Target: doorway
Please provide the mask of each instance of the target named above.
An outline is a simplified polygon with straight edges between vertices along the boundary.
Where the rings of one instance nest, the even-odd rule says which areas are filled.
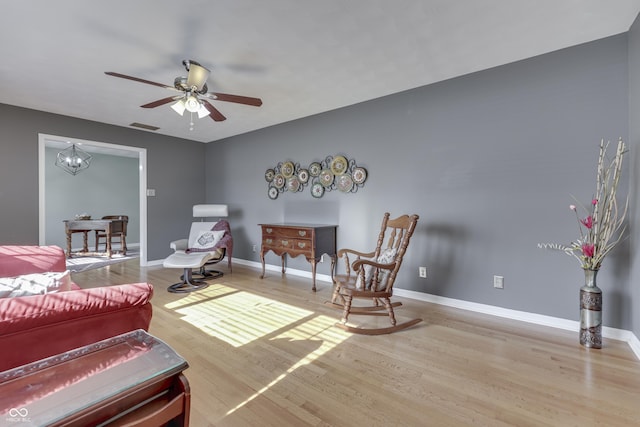
[[[139,226],[140,260],[140,266],[146,266],[148,262],[147,257],[147,202],[146,197],[147,175],[147,168],[146,149],[121,145],[44,134],[39,134],[38,140],[39,176],[39,245],[45,245],[47,233],[46,208],[47,180],[45,179],[47,167],[54,167],[45,161],[47,148],[63,149],[74,143],[90,154],[100,154],[119,157],[137,158],[138,170]]]

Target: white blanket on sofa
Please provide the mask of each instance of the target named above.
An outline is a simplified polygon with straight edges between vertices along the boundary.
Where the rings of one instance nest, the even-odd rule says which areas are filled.
[[[15,277],[8,277],[0,278],[0,298],[7,298],[34,295],[38,295],[56,292],[67,291],[72,290],[70,271],[68,270],[64,272],[56,272],[38,273],[23,275]]]

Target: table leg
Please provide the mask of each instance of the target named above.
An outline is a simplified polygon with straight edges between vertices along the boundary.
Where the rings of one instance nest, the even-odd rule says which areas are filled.
[[[311,263],[312,269],[312,291],[316,292],[316,268],[317,260],[315,259],[310,259],[309,262]]]
[[[331,255],[331,277],[332,283],[336,283],[334,276],[334,273],[337,260],[337,256],[335,255]]]
[[[107,257],[110,258],[112,257],[111,238],[112,239],[111,227],[110,226],[107,230],[106,243],[106,249]]]
[[[83,252],[86,253],[88,252],[88,231],[83,231]]]
[[[286,253],[284,253],[281,255],[282,273],[284,274],[286,270]]]
[[[264,278],[265,274],[265,258],[264,256],[265,254],[263,249],[261,249],[260,256],[262,267],[262,273],[260,277],[262,279]]]
[[[66,231],[67,249],[67,258],[70,258],[71,256],[71,252],[72,234],[70,230],[68,230]]]

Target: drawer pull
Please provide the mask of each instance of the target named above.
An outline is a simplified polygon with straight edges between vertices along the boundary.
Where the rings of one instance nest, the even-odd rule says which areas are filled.
[[[282,240],[282,245],[284,246],[288,246],[289,243],[288,240]]]
[[[268,244],[272,244],[273,242],[274,241],[270,238],[266,238],[268,239],[265,239],[265,242]]]
[[[306,247],[306,243],[304,242],[298,242],[298,246],[300,249],[304,249]]]
[[[273,229],[271,228],[266,228],[266,232],[268,233],[272,233],[273,231]]]
[[[305,237],[307,233],[306,230],[299,230],[298,232],[299,236],[304,237]]]

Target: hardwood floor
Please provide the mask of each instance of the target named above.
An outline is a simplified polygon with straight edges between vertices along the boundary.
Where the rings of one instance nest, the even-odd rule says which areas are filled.
[[[209,288],[187,295],[167,293],[166,287],[176,281],[181,272],[157,267],[139,268],[136,260],[73,275],[74,281],[83,287],[147,281],[155,285],[154,312],[150,332],[170,345],[191,364],[186,372],[192,391],[191,426],[500,426],[640,426],[640,364],[626,343],[606,339],[602,350],[592,350],[580,347],[576,333],[400,298],[404,305],[396,309],[397,318],[422,317],[424,321],[409,329],[391,335],[373,336],[352,335],[333,326],[341,313],[322,304],[331,297],[331,284],[319,281],[317,294],[310,291],[310,280],[269,272],[261,281],[258,269],[235,265],[233,273],[211,281]],[[357,316],[353,319],[371,322],[371,317]],[[375,320],[388,323],[386,316]]]

